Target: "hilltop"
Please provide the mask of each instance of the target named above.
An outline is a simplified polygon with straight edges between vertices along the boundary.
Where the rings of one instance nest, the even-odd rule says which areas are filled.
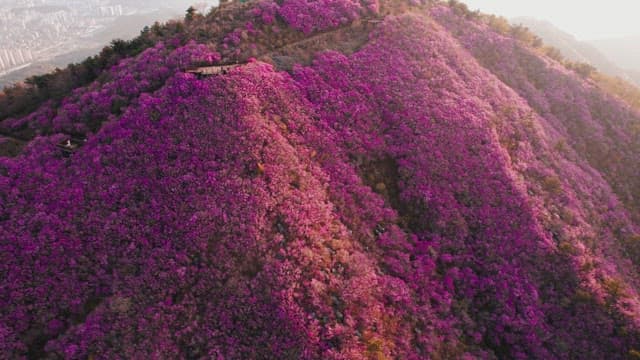
[[[224,4],[205,15],[189,12],[184,21],[153,26],[131,42],[116,42],[85,62],[6,90],[0,105],[0,272],[0,358],[365,359],[631,359],[640,357],[640,115],[635,88],[608,82],[590,67],[562,60],[532,34],[501,19],[469,11],[463,4],[396,0],[262,0]],[[233,65],[216,75],[201,75],[189,71],[202,66]]]

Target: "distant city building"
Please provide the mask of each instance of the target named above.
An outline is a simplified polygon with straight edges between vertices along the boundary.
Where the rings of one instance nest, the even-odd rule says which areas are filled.
[[[199,8],[207,8],[207,4],[215,4],[216,0],[201,1],[185,0],[138,0],[134,1],[112,0],[0,0],[0,88],[8,84],[4,80],[10,72],[12,81],[16,81],[24,77],[17,76],[17,70],[25,68],[31,64],[40,64],[38,73],[57,66],[64,67],[69,63],[79,61],[108,44],[112,38],[132,38],[146,25],[151,25],[156,21],[165,21],[169,19],[182,17],[187,8],[195,2],[199,2]],[[131,15],[132,22],[115,21]],[[25,71],[25,77],[37,73]]]
[[[0,48],[0,72],[8,70],[14,67],[17,67],[33,61],[34,59],[33,53],[31,50],[15,49]]]

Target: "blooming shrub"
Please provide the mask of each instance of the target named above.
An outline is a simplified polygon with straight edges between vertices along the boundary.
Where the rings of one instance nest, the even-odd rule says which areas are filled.
[[[45,105],[35,112],[22,119],[10,119],[3,122],[3,126],[9,130],[18,130],[26,126],[34,130],[39,134],[47,134],[61,132],[72,134],[84,134],[97,131],[102,123],[119,114],[142,93],[152,91],[161,87],[168,78],[177,71],[181,71],[193,65],[210,64],[220,60],[219,55],[208,50],[206,46],[191,42],[186,46],[173,50],[160,43],[145,51],[135,58],[125,59],[109,70],[108,75],[102,81],[97,81],[86,87],[76,89],[71,96],[65,98],[57,109],[53,109],[51,105]]]
[[[268,25],[273,23],[277,15],[280,16],[289,26],[306,34],[331,29],[348,23],[359,18],[365,14],[377,14],[379,10],[379,5],[377,1],[361,3],[360,1],[348,0],[321,0],[317,1],[301,0],[286,0],[280,3],[270,0],[261,0],[255,8],[251,10],[252,15],[258,17],[263,23]]]
[[[349,55],[333,51],[321,52],[310,65],[296,65],[290,73],[278,71],[265,62],[253,61],[217,76],[199,78],[181,71],[188,67],[221,61],[220,55],[193,43],[174,49],[161,44],[117,65],[103,78],[67,97],[59,108],[49,105],[8,125],[12,130],[30,129],[39,134],[16,158],[0,157],[0,358],[106,358],[342,359],[509,358],[522,359],[623,358],[640,350],[640,307],[638,291],[638,214],[634,194],[637,148],[626,128],[639,123],[640,115],[553,62],[477,21],[438,5],[428,14],[413,10],[387,17],[370,32],[367,43]],[[279,15],[293,27],[308,32],[325,30],[358,17],[363,5],[348,2],[312,3],[249,3],[251,14],[269,25]],[[220,37],[229,48],[242,53],[241,38],[258,35],[258,25],[245,22],[241,31],[232,30]],[[87,141],[70,154],[56,146],[75,133],[88,134]]]
[[[310,68],[299,68],[295,76],[328,125],[335,128],[347,149],[352,149],[351,157],[389,156],[398,164],[400,209],[409,229],[429,248],[442,255],[435,258],[437,272],[446,275],[442,280],[453,296],[451,308],[454,313],[464,310],[474,321],[458,323],[473,344],[490,347],[499,354],[525,358],[530,357],[545,358],[561,351],[558,347],[578,340],[590,327],[581,316],[571,317],[557,303],[577,290],[576,270],[563,263],[563,259],[547,247],[554,239],[532,220],[541,217],[525,198],[530,197],[522,187],[513,185],[517,175],[505,165],[510,162],[501,148],[502,142],[492,132],[492,106],[518,104],[525,110],[527,105],[514,94],[491,86],[482,90],[483,83],[497,83],[472,62],[462,61],[464,53],[452,49],[451,40],[418,18],[403,17],[384,26],[367,47],[350,58],[334,53],[325,54]],[[611,349],[620,342],[616,341],[586,348],[577,342],[571,351],[584,351],[585,356],[596,356],[599,345]],[[559,344],[544,344],[547,340],[538,336],[544,333],[555,333]],[[563,323],[549,322],[543,314],[557,313],[562,314]],[[487,90],[494,91],[487,104],[477,100]],[[547,281],[561,285],[551,293],[545,291]],[[568,334],[565,329],[566,323],[575,323],[576,333]],[[513,332],[524,334],[519,343]],[[391,67],[385,59],[395,59]],[[606,316],[601,312],[598,321]],[[533,269],[525,264],[536,264]],[[502,259],[511,259],[508,265]]]
[[[461,43],[487,68],[530,103],[532,107],[557,129],[563,129],[563,136],[571,142],[573,147],[586,158],[593,167],[602,173],[620,198],[637,212],[639,204],[629,196],[640,191],[640,184],[636,181],[640,168],[637,162],[632,160],[637,150],[638,136],[633,130],[638,124],[638,112],[631,109],[629,105],[614,99],[591,84],[586,83],[576,76],[569,76],[564,68],[548,59],[541,58],[534,52],[518,43],[515,39],[502,36],[478,24],[453,15],[445,7],[436,7],[432,12],[437,20],[452,31],[459,38]]]

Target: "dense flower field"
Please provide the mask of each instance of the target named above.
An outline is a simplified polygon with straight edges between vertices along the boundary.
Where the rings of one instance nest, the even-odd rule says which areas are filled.
[[[3,132],[30,130],[37,135],[17,157],[0,157],[0,358],[110,359],[114,358],[313,359],[622,359],[640,357],[640,250],[638,161],[640,113],[518,41],[500,34],[478,20],[466,18],[441,5],[429,6],[416,2],[394,7],[382,2],[265,0],[247,5],[254,22],[223,36],[222,46],[240,51],[256,37],[273,34],[273,28],[307,34],[330,31],[391,8],[369,34],[366,43],[349,54],[325,50],[287,73],[257,59],[219,76],[201,77],[183,72],[186,68],[223,61],[215,45],[159,43],[136,57],[125,59],[87,87],[77,89],[58,106],[46,104],[28,116],[2,121]],[[59,148],[71,136],[87,138],[73,153]]]
[[[56,108],[51,104],[45,105],[31,114],[23,118],[5,120],[2,124],[2,128],[7,131],[19,131],[26,128],[39,135],[48,135],[54,133],[64,132],[70,134],[82,134],[99,129],[102,123],[115,118],[142,93],[153,91],[163,86],[166,80],[177,72],[196,65],[214,63],[220,60],[219,54],[207,50],[206,46],[196,44],[192,42],[175,50],[161,42],[154,47],[145,51],[134,59],[130,58],[122,61],[111,69],[103,81],[96,81],[87,87],[76,89],[72,95],[64,99],[61,105]]]

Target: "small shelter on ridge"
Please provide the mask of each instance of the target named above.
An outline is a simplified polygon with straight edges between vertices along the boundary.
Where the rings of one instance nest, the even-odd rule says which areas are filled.
[[[200,67],[188,69],[185,72],[195,74],[201,76],[209,76],[214,75],[225,74],[229,71],[237,67],[241,66],[241,64],[229,64],[231,65],[210,66]]]

